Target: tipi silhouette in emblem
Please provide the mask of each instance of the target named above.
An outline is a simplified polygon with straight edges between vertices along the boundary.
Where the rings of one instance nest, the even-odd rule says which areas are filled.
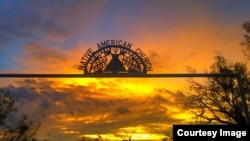
[[[109,72],[115,74],[117,74],[121,72],[126,72],[126,70],[124,66],[120,60],[119,59],[119,53],[118,55],[117,50],[114,50],[114,53],[111,53],[112,56],[111,60],[104,70],[104,72]]]
[[[116,76],[120,73],[122,77],[123,76],[123,74],[130,76],[129,75],[139,74],[146,75],[147,71],[151,71],[152,70],[152,66],[149,60],[149,59],[141,49],[137,48],[136,50],[132,50],[131,48],[132,44],[130,43],[125,42],[121,40],[106,40],[97,45],[99,50],[93,51],[91,50],[93,49],[88,49],[86,53],[82,56],[79,67],[80,70],[83,70],[84,74],[84,75],[88,75],[97,74],[95,75],[110,74]]]

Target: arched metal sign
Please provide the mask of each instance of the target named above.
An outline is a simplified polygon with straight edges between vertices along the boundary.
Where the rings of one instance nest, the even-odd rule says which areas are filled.
[[[120,40],[106,40],[97,44],[98,49],[94,52],[90,47],[81,59],[79,67],[79,69],[83,71],[85,75],[92,74],[147,74],[147,71],[151,71],[152,70],[152,66],[149,60],[149,59],[141,49],[131,50],[132,44],[128,42]]]

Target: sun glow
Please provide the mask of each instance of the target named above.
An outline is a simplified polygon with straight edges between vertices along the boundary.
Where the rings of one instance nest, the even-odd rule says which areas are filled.
[[[66,86],[63,87],[72,86],[85,86],[91,88],[92,91],[96,91],[96,92],[105,90],[106,92],[109,91],[112,93],[108,93],[112,96],[112,95],[114,92],[116,96],[119,95],[120,92],[122,96],[123,94],[124,96],[124,92],[129,93],[135,93],[135,91],[137,95],[143,95],[153,93],[151,92],[155,89],[154,88],[153,84],[146,82],[148,81],[142,80],[130,79],[126,78],[122,79],[114,78],[73,78],[69,79],[62,79],[60,82]]]
[[[117,134],[89,134],[85,135],[81,135],[80,137],[82,138],[99,139],[101,141],[109,140],[113,140],[117,141],[128,140],[129,138],[125,136],[127,135],[122,136]],[[165,138],[171,138],[163,134],[156,134],[140,133],[135,133],[131,136],[131,140],[144,140],[157,141],[161,141]]]
[[[178,113],[173,116],[174,118],[179,119],[183,119],[187,122],[193,122],[194,121],[193,114],[192,113],[188,111],[189,112],[183,112],[183,111],[180,113]]]
[[[160,134],[154,134],[150,133],[150,129],[143,126],[130,126],[128,127],[120,128],[118,132],[115,134],[120,137],[124,140],[128,140],[130,138],[133,140],[161,140],[166,137],[166,135]]]

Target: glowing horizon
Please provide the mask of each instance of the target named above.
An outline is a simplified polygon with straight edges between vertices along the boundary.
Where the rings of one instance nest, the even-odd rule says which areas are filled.
[[[88,49],[96,50],[104,45],[111,44],[119,46],[123,45],[134,50],[140,48],[150,60],[153,70],[148,72],[153,74],[190,73],[201,73],[210,71],[210,66],[214,61],[214,56],[220,55],[233,62],[246,62],[240,44],[243,38],[244,31],[241,26],[243,22],[249,20],[250,2],[245,0],[211,1],[204,0],[194,1],[157,0],[152,2],[151,0],[132,0],[76,1],[72,0],[68,1],[15,1],[1,0],[0,5],[0,17],[5,20],[0,20],[0,73],[37,74],[83,74],[83,71],[78,69],[81,59]],[[12,95],[18,98],[16,105],[21,113],[42,124],[36,135],[38,139],[79,141],[83,135],[96,138],[98,134],[105,138],[122,139],[116,136],[122,134],[121,130],[127,127],[137,127],[138,133],[134,134],[134,139],[145,138],[156,139],[167,136],[171,136],[171,129],[173,124],[195,124],[191,110],[182,103],[186,101],[186,93],[189,89],[187,78],[54,78],[1,78],[0,87],[11,91]],[[206,78],[196,78],[203,82]]]

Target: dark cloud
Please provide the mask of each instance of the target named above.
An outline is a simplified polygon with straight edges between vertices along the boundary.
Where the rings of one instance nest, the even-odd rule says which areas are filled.
[[[154,68],[170,68],[174,66],[174,64],[172,60],[172,56],[173,57],[171,53],[169,52],[167,52],[163,54],[160,54],[164,52],[158,53],[154,51],[150,51],[148,54],[149,60],[150,58],[150,63],[152,64],[153,70],[155,70]]]
[[[59,0],[54,1],[44,0],[35,1],[31,0],[23,1],[10,1],[6,0],[1,2],[0,9],[0,44],[2,45],[12,40],[16,40],[22,38],[27,39],[31,39],[44,37],[53,39],[58,40],[64,39],[72,35],[78,31],[85,31],[80,29],[86,29],[90,26],[92,22],[96,20],[103,5],[103,2],[91,1],[84,1],[74,0],[70,1],[66,0]]]
[[[6,1],[2,2],[0,10],[0,20],[1,18],[0,25],[0,35],[1,43],[3,43],[10,40],[15,40],[19,38],[20,37],[33,36],[36,34],[31,32],[31,31],[36,23],[40,23],[39,16],[37,16],[36,11],[31,12],[29,8],[27,8],[27,1],[22,3],[22,2],[15,1],[9,2],[11,1]]]
[[[118,113],[123,114],[129,113],[130,111],[128,108],[124,107],[118,107],[117,110]]]
[[[175,93],[164,89],[157,89],[149,96],[138,97],[135,93],[133,97],[121,97],[110,94],[109,86],[105,82],[99,83],[107,85],[98,91],[99,89],[91,83],[87,83],[83,85],[62,84],[61,82],[43,79],[24,79],[26,80],[15,81],[5,88],[10,90],[11,93],[18,98],[19,109],[25,114],[27,114],[34,118],[43,119],[41,130],[45,130],[50,133],[50,136],[59,136],[60,132],[64,132],[66,129],[75,132],[75,134],[112,133],[118,132],[120,130],[125,127],[132,126],[130,127],[142,126],[153,133],[166,133],[169,129],[168,125],[172,125],[174,123],[184,123],[185,119],[177,119],[173,117],[174,112],[170,109],[174,106],[177,108],[184,109],[179,103],[185,99],[185,95],[180,92]],[[119,86],[115,89],[110,89],[115,92],[118,92]],[[126,95],[125,90],[122,95]]]
[[[162,88],[164,89],[156,89],[155,91],[155,95],[152,97],[151,98],[155,100],[152,100],[156,103],[160,104],[164,104],[164,103],[168,105],[169,106],[174,106],[185,110],[186,108],[184,104],[187,99],[187,95],[186,97],[185,92],[179,91],[173,92],[169,90]]]
[[[68,71],[75,72],[79,71],[78,67],[79,63],[78,63],[81,57],[81,54],[75,52],[79,52],[80,48],[62,48],[61,46],[57,45],[49,45],[45,43],[31,42],[33,43],[27,43],[22,46],[22,51],[17,54],[17,55],[13,56],[13,60],[14,60],[19,63],[18,64],[15,71],[19,74],[22,70],[26,73],[42,73],[46,72],[53,73],[66,73]]]
[[[53,64],[61,62],[67,60],[62,51],[61,53],[59,47],[51,46],[45,46],[38,44],[31,43],[29,44],[25,44],[23,47],[24,54],[23,55],[27,57],[27,56],[31,58],[34,62],[39,63],[45,63],[43,64],[49,63]]]

